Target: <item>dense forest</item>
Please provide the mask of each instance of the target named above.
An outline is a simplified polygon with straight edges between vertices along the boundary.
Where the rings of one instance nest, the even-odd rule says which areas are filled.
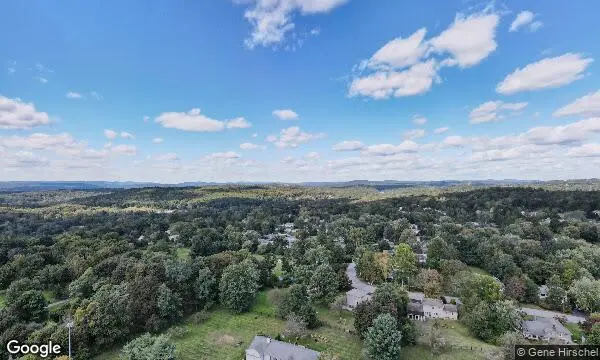
[[[222,307],[236,314],[248,311],[260,289],[280,288],[277,315],[290,323],[290,329],[319,327],[314,307],[340,303],[339,295],[351,288],[345,267],[355,261],[360,278],[378,286],[374,299],[355,310],[355,328],[370,354],[378,354],[372,328],[391,326],[402,334],[400,347],[414,343],[414,330],[405,315],[406,290],[422,291],[432,296],[446,294],[463,298],[460,319],[476,338],[497,344],[517,327],[518,304],[531,304],[562,312],[580,311],[589,315],[600,311],[600,191],[569,190],[538,187],[489,187],[473,189],[445,189],[383,193],[367,188],[328,189],[281,186],[222,186],[216,187],[123,189],[108,191],[56,191],[0,194],[0,343],[5,344],[11,339],[37,343],[54,342],[66,346],[68,335],[65,321],[73,321],[73,358],[87,359],[132,340],[155,344],[165,339],[139,336],[160,333],[174,324],[215,307]],[[600,342],[600,325],[595,325],[593,314],[586,330],[593,342],[595,330]],[[548,296],[541,301],[537,292],[542,285],[548,286]],[[137,345],[129,343],[122,352],[134,353]],[[473,276],[473,267],[492,276]],[[419,263],[415,254],[427,254],[427,261]],[[6,348],[1,348],[0,357],[7,358]],[[161,348],[169,353],[168,341]]]

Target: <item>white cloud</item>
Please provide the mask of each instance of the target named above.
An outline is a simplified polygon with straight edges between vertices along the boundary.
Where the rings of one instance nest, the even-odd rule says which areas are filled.
[[[412,122],[416,125],[423,125],[427,123],[427,119],[425,117],[419,116],[414,116]]]
[[[172,152],[168,152],[170,153],[161,154],[155,157],[156,160],[161,161],[174,161],[179,160],[179,156],[176,153]]]
[[[103,99],[102,95],[95,91],[91,91],[93,92],[90,92],[90,96],[95,99],[97,100],[101,100]]]
[[[157,137],[153,139],[152,142],[156,144],[160,144],[164,142],[164,139],[159,137]]]
[[[131,145],[117,145],[115,146],[111,146],[110,149],[112,153],[116,154],[129,156],[133,156],[137,154],[137,149],[135,146]]]
[[[295,25],[293,19],[294,14],[298,12],[304,15],[326,13],[339,6],[345,3],[348,0],[236,0],[238,2],[251,4],[249,9],[245,11],[244,17],[250,22],[252,29],[252,33],[245,41],[246,46],[251,49],[257,46],[267,46],[276,45],[284,41],[286,34],[294,29]]]
[[[50,120],[47,113],[37,111],[35,107],[32,103],[25,103],[18,99],[11,99],[0,95],[0,129],[30,129],[39,126],[49,124]]]
[[[476,108],[472,110],[469,116],[470,120],[470,123],[475,124],[497,121],[502,119],[506,114],[514,114],[524,109],[528,104],[527,102],[511,103],[505,103],[502,101],[489,101],[480,105]]]
[[[273,115],[281,120],[296,120],[300,117],[297,113],[290,109],[280,109],[278,110],[274,110],[272,113]]]
[[[406,139],[414,140],[422,137],[426,134],[425,130],[421,129],[416,129],[408,131],[407,131],[403,133],[403,137]]]
[[[202,114],[200,109],[195,108],[187,112],[165,112],[159,115],[154,121],[166,128],[172,128],[186,131],[203,132],[212,132],[221,131],[226,128],[231,129],[242,128],[246,128],[252,125],[242,117],[229,120],[222,121],[210,118]]]
[[[84,96],[79,93],[70,91],[66,93],[66,97],[70,99],[79,99],[83,97]]]
[[[120,134],[121,138],[128,139],[135,139],[135,136],[133,134],[123,131]]]
[[[319,159],[320,158],[320,154],[317,152],[309,152],[306,156],[307,159],[310,160],[314,161]]]
[[[274,143],[276,147],[283,148],[295,148],[301,144],[306,143],[312,140],[322,138],[326,136],[324,133],[311,134],[311,133],[302,132],[299,127],[295,126],[281,130],[281,131],[279,136],[271,135],[267,137],[267,141]]]
[[[497,44],[495,40],[496,30],[499,20],[499,15],[494,13],[487,13],[483,12],[467,16],[458,13],[453,24],[444,31],[438,36],[430,40],[431,45],[436,52],[449,52],[452,56],[452,60],[462,68],[474,66],[490,55],[497,48]]]
[[[436,128],[434,131],[435,134],[441,134],[447,132],[449,129],[449,127],[438,127],[440,128]]]
[[[364,148],[364,144],[361,142],[357,140],[350,140],[346,141],[343,141],[336,144],[332,147],[332,150],[337,151],[356,151],[361,150]]]
[[[361,74],[353,79],[348,92],[349,96],[363,96],[378,99],[386,99],[392,97],[412,96],[422,94],[430,90],[434,82],[439,83],[441,79],[437,72],[444,66],[457,66],[464,68],[474,66],[490,55],[498,47],[495,39],[496,31],[500,15],[486,11],[466,16],[458,13],[453,23],[439,35],[428,40],[425,39],[426,29],[422,27],[407,38],[397,38],[387,43],[381,48],[368,60],[364,60],[356,67],[360,72],[371,71],[365,75]]]
[[[386,144],[379,144],[368,146],[364,149],[363,153],[367,155],[383,156],[387,156],[402,153],[410,153],[417,152],[419,148],[418,144],[410,140],[406,140],[398,145]]]
[[[48,83],[48,79],[45,78],[40,76],[37,76],[33,78],[38,81],[43,84],[44,84]]]
[[[245,143],[240,144],[240,148],[244,150],[252,150],[261,148],[264,149],[265,147],[265,146],[247,142]]]
[[[525,91],[531,91],[549,88],[554,88],[569,84],[583,77],[583,73],[594,59],[586,58],[581,54],[568,53],[557,57],[546,58],[537,62],[529,64],[523,68],[518,68],[497,85],[496,91],[501,94],[507,95]]]
[[[600,157],[600,144],[596,143],[587,143],[589,144],[584,144],[578,147],[571,148],[567,153],[567,156],[574,157]]]
[[[460,147],[464,146],[468,144],[468,139],[462,136],[448,136],[442,141],[442,145],[448,147]]]
[[[258,133],[253,133],[252,136],[254,138],[258,137]]]
[[[119,134],[115,131],[110,129],[105,129],[104,132],[105,137],[111,140],[115,139],[118,135]]]
[[[210,154],[206,156],[205,155],[205,159],[210,160],[216,160],[223,159],[227,160],[236,159],[240,158],[242,156],[238,153],[233,151],[228,151],[226,152],[218,152]]]
[[[239,117],[234,119],[226,121],[226,125],[227,129],[240,129],[249,128],[253,125],[243,117]]]
[[[440,81],[437,72],[437,65],[433,59],[428,61],[416,64],[404,71],[379,71],[373,74],[367,76],[355,78],[350,85],[349,96],[362,96],[371,97],[375,99],[386,99],[392,96],[397,97],[409,96],[421,94],[429,91],[434,81]]]
[[[427,44],[423,41],[427,31],[425,28],[421,28],[407,38],[400,37],[390,41],[376,52],[367,63],[364,63],[363,66],[368,66],[372,68],[402,68],[414,65],[419,62],[426,53],[428,49]]]
[[[535,127],[529,130],[521,136],[528,142],[539,145],[566,145],[579,142],[585,140],[591,133],[600,133],[600,118],[591,118],[564,125],[551,127],[547,126],[541,127]]]
[[[525,10],[519,13],[515,18],[511,24],[509,31],[512,32],[516,32],[520,28],[524,26],[529,25],[529,29],[533,32],[538,30],[543,24],[541,21],[537,21],[533,22],[536,15],[530,11]]]
[[[573,102],[555,111],[553,114],[556,117],[576,115],[587,116],[600,116],[600,89],[594,93],[590,93],[582,97],[577,99]]]

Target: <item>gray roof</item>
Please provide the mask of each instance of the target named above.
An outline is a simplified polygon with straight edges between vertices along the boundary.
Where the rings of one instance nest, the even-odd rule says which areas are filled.
[[[409,313],[416,314],[423,314],[423,305],[419,303],[408,303],[407,306],[407,312]]]
[[[424,294],[423,293],[413,292],[408,292],[409,298],[411,301],[416,302],[422,302],[424,298]]]
[[[318,360],[320,353],[302,346],[298,346],[285,342],[275,340],[262,336],[255,336],[248,349],[252,349],[258,352],[261,356],[268,355],[277,359],[284,360]]]
[[[552,338],[559,334],[566,334],[570,336],[571,332],[555,319],[543,318],[538,318],[534,320],[523,321],[522,327],[524,332],[535,336],[542,337],[548,337]]]
[[[434,307],[440,307],[440,309],[444,305],[442,301],[438,299],[426,298],[423,300],[423,304],[426,305]]]
[[[444,304],[443,306],[443,310],[447,312],[458,312],[458,308],[457,305],[451,304]]]

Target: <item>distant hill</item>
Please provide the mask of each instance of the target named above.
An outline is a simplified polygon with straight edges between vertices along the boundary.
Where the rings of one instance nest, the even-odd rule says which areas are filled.
[[[464,185],[477,186],[488,186],[513,184],[528,184],[543,183],[542,181],[506,179],[507,180],[481,180],[469,181],[451,180],[429,181],[409,181],[389,180],[379,181],[359,180],[335,182],[308,182],[298,183],[252,182],[222,183],[210,182],[186,182],[175,184],[168,184],[149,182],[121,182],[99,181],[14,181],[0,182],[0,192],[20,192],[37,191],[60,190],[92,190],[115,189],[126,189],[150,187],[191,187],[223,185],[264,185],[273,184],[314,187],[371,187],[380,190],[399,188],[422,187],[443,187]]]

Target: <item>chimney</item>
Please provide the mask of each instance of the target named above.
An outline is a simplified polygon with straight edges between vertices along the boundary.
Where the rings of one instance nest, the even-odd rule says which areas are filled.
[[[269,337],[267,337],[266,341],[267,343],[271,343],[271,338]]]

